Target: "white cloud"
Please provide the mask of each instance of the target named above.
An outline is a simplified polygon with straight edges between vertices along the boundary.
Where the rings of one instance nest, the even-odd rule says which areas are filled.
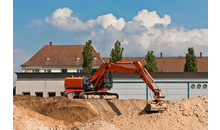
[[[46,23],[50,23],[50,21],[49,17],[46,17],[45,20]]]
[[[107,45],[109,44],[113,45],[116,40],[120,40],[125,49],[124,54],[128,56],[144,56],[148,50],[154,50],[155,54],[160,54],[158,53],[163,52],[167,55],[173,55],[177,56],[182,55],[186,55],[188,47],[194,47],[197,57],[199,54],[199,52],[203,52],[203,55],[208,55],[208,29],[201,29],[187,30],[182,27],[180,29],[176,28],[166,28],[171,23],[171,19],[169,15],[165,15],[162,19],[156,13],[156,11],[150,12],[146,10],[141,10],[133,19],[133,20],[126,23],[121,31],[117,31],[108,29],[109,30],[104,30],[104,33],[108,31],[108,35],[100,35],[98,34],[93,38],[95,41],[93,42],[99,46],[100,50],[105,50],[109,47],[111,47]],[[154,28],[156,24],[161,24],[164,26],[161,28]],[[104,55],[109,56],[105,54],[110,52],[103,51]],[[106,40],[100,40],[105,38],[108,37],[108,41]],[[101,41],[102,44],[97,44]],[[96,41],[98,37],[99,41]]]
[[[165,30],[157,29],[152,29],[151,32],[154,35],[151,35],[149,39],[150,43],[149,48],[156,51],[159,54],[160,51],[165,52],[166,54],[173,55],[177,55],[175,56],[181,55],[185,55],[186,52],[188,47],[194,47],[195,51],[198,57],[200,51],[202,51],[204,55],[208,55],[208,36],[207,38],[208,33],[208,29],[202,29],[186,30],[182,28],[183,29],[177,30],[179,29],[163,29]]]
[[[96,19],[95,20],[91,19],[93,20],[88,20],[88,24],[90,28],[91,26],[91,28],[95,25],[100,25],[106,29],[107,27],[111,25],[116,29],[120,31],[125,25],[126,23],[123,18],[119,18],[117,21],[117,18],[112,14],[111,13],[104,15],[100,16]]]
[[[101,52],[102,56],[109,56],[111,49],[113,45],[117,40],[121,41],[121,42],[125,49],[124,53],[128,56],[142,56],[146,54],[148,50],[154,50],[156,55],[162,52],[168,55],[185,55],[188,47],[193,47],[197,55],[201,50],[204,55],[208,55],[208,29],[200,29],[188,30],[181,27],[169,26],[167,25],[171,25],[171,17],[166,14],[162,17],[159,16],[156,11],[149,12],[148,10],[144,9],[138,12],[137,14],[131,21],[125,22],[123,18],[117,18],[111,13],[99,16],[95,19],[91,19],[86,22],[83,22],[76,17],[72,15],[73,11],[67,7],[62,8],[58,8],[51,16],[45,18],[45,22],[50,24],[63,30],[70,31],[84,31],[87,32],[74,38],[74,40],[78,41],[83,43],[89,39],[93,40],[93,46],[97,48],[97,51]],[[161,25],[163,26],[156,26]]]
[[[94,27],[99,26],[100,26],[106,29],[107,27],[112,25],[115,29],[120,30],[123,28],[126,23],[123,18],[121,18],[117,19],[112,13],[100,16],[99,15],[97,19],[93,19],[86,21],[88,22],[83,22],[77,17],[70,15],[74,12],[72,10],[67,7],[63,7],[65,8],[59,8],[53,12],[51,16],[49,18],[48,15],[45,19],[46,24],[47,23],[51,23],[51,25],[55,26],[63,30],[71,31],[92,30]]]
[[[67,7],[63,7],[65,8],[60,9],[62,8],[59,8],[56,10],[55,11],[52,15],[53,19],[59,19],[57,18],[66,19],[68,18],[72,16],[70,15],[74,12]]]
[[[46,23],[51,23],[51,25],[55,26],[63,30],[71,31],[86,30],[87,30],[87,26],[83,22],[78,19],[78,17],[71,16],[71,15],[73,12],[72,10],[67,7],[63,7],[65,8],[59,8],[53,12],[52,16],[50,17],[46,17],[45,19]]]
[[[171,19],[169,15],[166,15],[162,18],[159,17],[159,15],[157,15],[156,11],[148,12],[148,10],[144,9],[143,10],[138,12],[138,15],[133,18],[134,23],[135,22],[138,22],[143,25],[147,28],[150,28],[156,25],[157,24],[161,24],[165,26],[165,27],[169,24],[171,23]]]

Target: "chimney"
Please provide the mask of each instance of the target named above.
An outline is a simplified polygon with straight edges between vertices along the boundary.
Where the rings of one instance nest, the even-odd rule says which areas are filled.
[[[87,44],[89,42],[86,42],[86,46]]]
[[[202,52],[200,52],[200,58],[202,58]]]
[[[160,54],[161,59],[163,56],[162,55],[162,51]]]
[[[100,56],[100,53],[97,54]]]
[[[52,42],[50,42],[50,45],[52,45]]]

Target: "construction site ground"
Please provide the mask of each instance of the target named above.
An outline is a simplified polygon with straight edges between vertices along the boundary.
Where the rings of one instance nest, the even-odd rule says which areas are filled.
[[[135,130],[175,130],[179,129],[186,130],[199,130],[208,129],[208,96],[200,96],[187,99],[185,98],[177,102],[165,101],[167,108],[164,112],[160,113],[146,113],[140,116],[139,114],[144,108],[148,101],[146,100],[130,99],[126,100],[118,99],[111,100],[97,99],[68,99],[64,97],[59,96],[53,97],[45,97],[47,98],[25,95],[14,95],[13,98],[13,129],[18,130]]]

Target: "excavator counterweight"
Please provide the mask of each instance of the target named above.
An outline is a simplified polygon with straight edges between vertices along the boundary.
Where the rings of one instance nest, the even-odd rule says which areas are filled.
[[[155,95],[153,96],[155,100],[152,102],[148,102],[146,106],[143,110],[142,114],[144,110],[145,112],[158,111],[164,111],[166,108],[166,104],[162,102],[163,98],[165,98],[161,93],[161,89],[157,88],[155,88],[153,79],[146,69],[142,66],[140,62],[136,61],[137,62],[126,62],[106,63],[102,64],[98,70],[89,78],[85,77],[69,77],[65,78],[65,89],[64,96],[71,98],[92,99],[118,99],[119,97],[117,93],[111,93],[106,91],[112,89],[112,85],[113,83],[112,78],[111,71],[121,72],[132,73],[138,74],[140,77],[152,91]],[[121,64],[132,64],[135,66],[133,67],[129,67]]]

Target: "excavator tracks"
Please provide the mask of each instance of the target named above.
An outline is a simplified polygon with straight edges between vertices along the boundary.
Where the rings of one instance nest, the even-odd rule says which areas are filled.
[[[102,92],[92,91],[88,92],[82,92],[79,94],[79,98],[82,99],[108,99],[106,100],[114,99],[118,99],[119,97],[117,93]]]

